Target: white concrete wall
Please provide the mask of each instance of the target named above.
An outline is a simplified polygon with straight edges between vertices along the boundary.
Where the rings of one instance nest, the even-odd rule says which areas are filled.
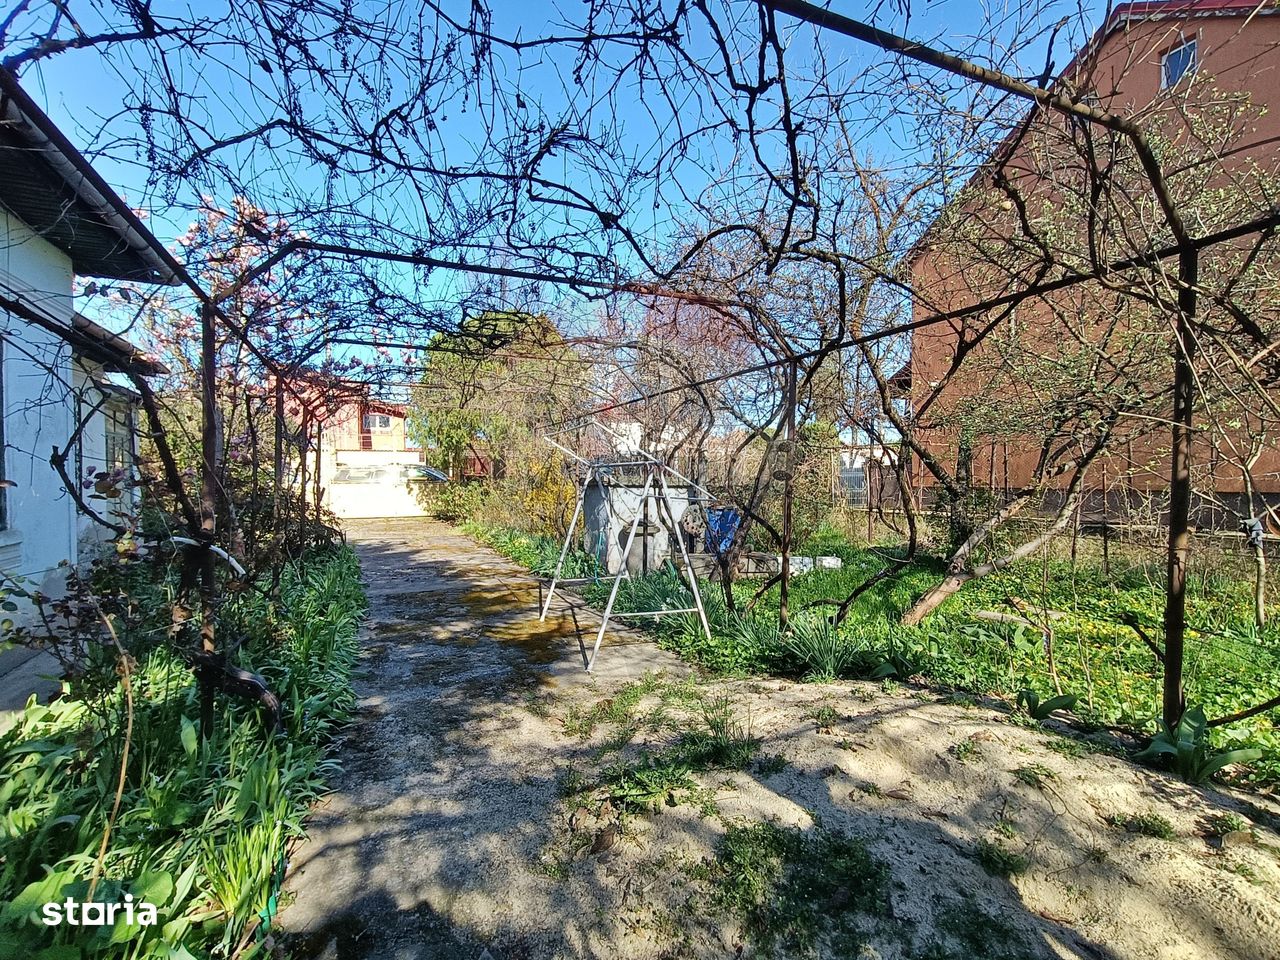
[[[17,485],[7,489],[8,529],[0,532],[0,569],[26,577],[32,586],[55,593],[64,579],[60,561],[77,561],[75,506],[48,460],[53,447],[65,448],[73,430],[71,350],[60,338],[28,322],[0,311],[0,333],[3,337],[3,393],[5,477]],[[0,208],[0,283],[7,294],[70,324],[73,312],[72,269],[69,258],[35,234],[27,226]]]
[[[337,516],[344,519],[369,518],[418,517],[428,512],[415,492],[422,483],[405,481],[400,475],[402,466],[421,464],[421,459],[417,451],[338,451],[322,447],[321,471],[324,505]],[[381,471],[382,477],[364,482],[342,482],[337,479],[343,475],[343,468],[349,468],[346,473]]]

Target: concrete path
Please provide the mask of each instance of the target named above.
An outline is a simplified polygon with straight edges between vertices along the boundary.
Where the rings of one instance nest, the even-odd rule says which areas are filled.
[[[62,669],[56,658],[48,652],[19,647],[0,651],[0,734],[8,729],[21,715],[30,696],[36,695],[40,703],[47,703],[61,688],[60,678]]]
[[[580,604],[557,600],[545,624],[538,621],[541,586],[523,570],[439,522],[413,519],[351,522],[347,531],[360,556],[370,601],[357,682],[359,715],[337,752],[343,769],[333,780],[334,791],[309,822],[310,837],[294,856],[286,888],[294,901],[280,916],[298,956],[329,960],[437,958],[549,956],[563,930],[540,930],[565,905],[549,903],[546,879],[536,873],[539,857],[551,835],[551,819],[558,797],[557,779],[587,749],[553,727],[546,704],[595,703],[613,688],[656,670],[679,676],[688,669],[638,634],[611,626],[592,676],[583,670],[579,641],[591,645],[600,619]]]

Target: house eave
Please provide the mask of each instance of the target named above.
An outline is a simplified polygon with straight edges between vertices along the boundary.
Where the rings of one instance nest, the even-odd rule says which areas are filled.
[[[80,336],[71,344],[77,355],[86,357],[101,365],[106,371],[129,373],[147,377],[168,375],[171,371],[164,364],[155,360],[123,336],[113,333],[78,313],[73,319],[72,329]]]
[[[180,280],[177,264],[136,215],[26,93],[11,72],[0,67],[0,203],[59,250],[69,255],[77,275],[173,285]]]

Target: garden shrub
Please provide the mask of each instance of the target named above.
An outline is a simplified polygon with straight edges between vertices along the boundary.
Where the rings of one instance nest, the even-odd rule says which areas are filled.
[[[426,487],[420,494],[426,507],[434,517],[449,523],[458,523],[470,520],[480,513],[484,506],[487,498],[487,487],[481,482],[450,482]]]
[[[88,899],[88,883],[115,794],[123,743],[125,696],[119,685],[105,689],[68,687],[64,697],[44,707],[31,701],[15,726],[0,737],[0,904],[0,956],[68,960],[119,956],[178,960],[225,955],[254,956],[274,913],[288,845],[303,834],[302,820],[331,768],[324,754],[335,729],[349,718],[355,702],[350,680],[365,602],[354,552],[346,547],[316,550],[286,569],[278,604],[256,590],[241,591],[224,604],[219,630],[240,636],[239,664],[264,675],[284,701],[286,736],[269,740],[254,706],[224,700],[211,736],[202,742],[197,735],[198,701],[191,671],[167,646],[154,645],[140,654],[130,676],[134,705],[125,787],[93,900],[106,903],[131,893],[158,906],[157,925],[44,926],[30,916],[46,902]],[[147,613],[139,623],[162,634],[170,612],[159,590],[145,599]]]

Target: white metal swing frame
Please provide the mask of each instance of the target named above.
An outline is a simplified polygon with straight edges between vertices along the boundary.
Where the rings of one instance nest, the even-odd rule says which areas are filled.
[[[646,476],[621,556],[619,569],[613,580],[592,650],[589,655],[579,636],[585,669],[592,672],[611,618],[618,617],[656,617],[696,612],[707,639],[711,639],[711,633],[697,578],[682,532],[679,528],[667,480],[668,474],[706,494],[704,489],[656,458],[642,452],[637,454],[644,459],[606,463],[590,462],[548,436],[547,442],[586,468],[577,490],[575,509],[540,614],[540,621],[545,621],[558,585],[595,582],[596,578],[563,578],[561,574],[580,518],[584,513],[586,491],[593,481],[600,482],[607,471],[625,467],[642,467]],[[657,498],[659,523],[667,529],[669,538],[678,542],[684,571],[694,604],[690,607],[615,614],[613,608],[623,579],[632,579],[626,564],[650,495]]]

